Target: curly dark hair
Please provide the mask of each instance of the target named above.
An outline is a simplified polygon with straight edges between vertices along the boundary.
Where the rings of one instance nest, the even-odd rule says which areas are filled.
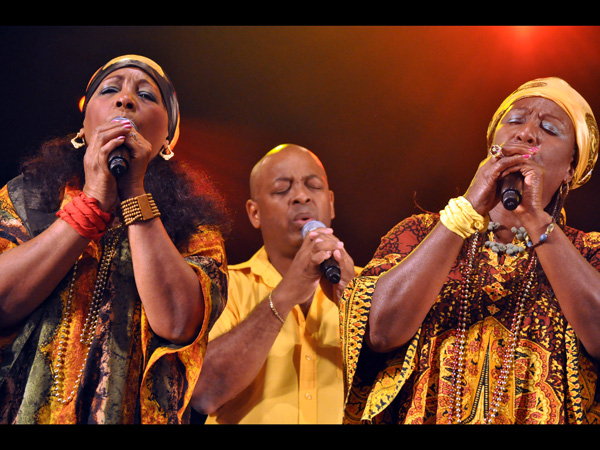
[[[217,227],[224,236],[230,231],[230,214],[222,197],[205,172],[193,167],[192,163],[173,160],[167,162],[158,156],[149,164],[144,181],[145,189],[152,194],[157,206],[161,213],[161,219],[169,236],[178,248],[184,248],[190,238],[201,225]],[[21,172],[35,178],[41,190],[43,206],[47,211],[56,211],[59,207],[62,188],[69,182],[79,189],[83,189],[84,179],[83,157],[86,147],[74,150],[69,137],[50,139],[42,145],[38,152],[24,160],[21,165]]]

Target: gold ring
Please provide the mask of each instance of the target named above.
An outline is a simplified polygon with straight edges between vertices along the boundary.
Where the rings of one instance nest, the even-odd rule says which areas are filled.
[[[498,145],[493,145],[490,149],[489,151],[492,156],[496,159],[500,159],[503,156],[502,151],[502,147]]]

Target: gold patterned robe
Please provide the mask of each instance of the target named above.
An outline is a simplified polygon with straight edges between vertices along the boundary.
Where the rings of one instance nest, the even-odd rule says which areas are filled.
[[[462,279],[461,271],[467,252],[465,245],[428,315],[411,341],[394,352],[379,354],[370,350],[363,340],[369,316],[370,300],[379,276],[404,259],[431,231],[440,217],[434,214],[424,214],[409,218],[395,226],[384,238],[374,257],[360,276],[351,282],[345,292],[340,307],[341,327],[346,393],[344,424],[365,423],[424,424],[447,423],[452,379],[452,356],[457,326],[457,291]],[[588,355],[562,313],[551,287],[539,265],[530,298],[526,301],[524,318],[518,338],[513,367],[507,383],[507,392],[494,423],[538,424],[599,423],[600,417],[597,362]],[[469,317],[461,417],[463,423],[482,423],[489,410],[490,400],[497,383],[517,298],[522,285],[528,252],[513,256],[500,256],[481,245],[479,252],[478,274],[469,305]],[[600,270],[600,233],[582,233],[569,227],[564,231],[587,261]]]

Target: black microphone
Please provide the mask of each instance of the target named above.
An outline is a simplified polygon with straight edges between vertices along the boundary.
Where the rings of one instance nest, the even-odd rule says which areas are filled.
[[[108,159],[108,166],[111,173],[116,179],[127,172],[129,167],[129,150],[124,146],[119,146],[110,153]],[[133,128],[137,131],[137,127],[133,121],[124,117],[116,117],[112,120],[128,121],[132,124]]]
[[[501,181],[501,200],[506,210],[513,210],[521,203],[522,197],[522,193],[523,177],[520,172],[513,172],[504,177]]]
[[[335,259],[333,255],[331,257],[321,263],[320,267],[326,278],[330,283],[335,284],[339,283],[341,277],[341,273],[338,262]],[[324,224],[316,220],[312,220],[303,225],[302,232],[302,237],[304,238],[311,231],[318,228],[328,228]]]

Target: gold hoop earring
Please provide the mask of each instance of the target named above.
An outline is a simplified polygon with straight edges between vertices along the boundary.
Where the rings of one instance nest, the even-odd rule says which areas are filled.
[[[569,193],[570,187],[569,183],[565,182],[560,186],[560,194],[564,201]]]
[[[86,145],[85,138],[82,132],[83,131],[79,131],[73,139],[71,139],[71,143],[75,149],[78,149]],[[79,142],[76,140],[78,139],[82,140]]]
[[[564,209],[564,205],[569,192],[569,183],[563,182],[559,188],[556,194],[556,198],[554,204],[554,209],[551,215],[556,223],[562,228],[566,223],[566,213]]]
[[[163,159],[168,161],[169,160],[174,156],[174,152],[171,149],[169,145],[168,145],[165,147],[161,148],[159,154]]]

